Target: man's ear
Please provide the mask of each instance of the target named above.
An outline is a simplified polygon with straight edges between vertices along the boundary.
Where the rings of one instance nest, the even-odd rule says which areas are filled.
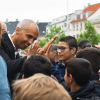
[[[24,79],[24,75],[23,74],[22,79]]]
[[[70,79],[69,82],[70,80],[70,84],[73,80],[73,78],[71,74],[69,75]]]
[[[21,30],[18,26],[15,30],[16,33],[18,34]]]
[[[74,49],[71,49],[72,54],[74,55],[76,52],[76,48],[72,48]]]

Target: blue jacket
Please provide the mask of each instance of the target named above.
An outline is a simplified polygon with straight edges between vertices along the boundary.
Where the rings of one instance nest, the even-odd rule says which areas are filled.
[[[87,84],[81,88],[73,92],[69,92],[69,93],[73,100],[76,99],[74,100],[84,97],[85,98],[89,96],[90,96],[90,99],[93,95],[93,92],[95,88],[94,87],[93,82],[89,82],[91,83]]]
[[[94,96],[99,96],[100,98],[100,85],[99,78],[99,74],[97,73],[93,73],[91,76],[90,80],[92,81],[96,81],[98,82],[93,82],[95,87]]]
[[[3,58],[0,56],[0,100],[11,100],[10,95],[10,88],[7,76],[7,66]]]
[[[59,83],[68,91],[69,90],[66,86],[66,82],[65,82],[63,77],[61,77],[61,73],[60,75],[58,68],[57,70],[56,66],[52,65],[52,75],[55,76]]]
[[[65,65],[61,62],[63,61],[58,60],[56,63],[56,67],[58,68],[59,72],[61,75],[61,77],[64,77],[65,73],[66,66],[65,68]]]

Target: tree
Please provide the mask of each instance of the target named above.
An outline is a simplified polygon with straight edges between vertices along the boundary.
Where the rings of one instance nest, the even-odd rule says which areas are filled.
[[[45,38],[46,39],[40,40],[40,47],[43,47],[49,40],[50,42],[50,38],[51,39],[56,35],[58,35],[58,38],[52,43],[57,44],[58,44],[60,38],[65,37],[66,36],[63,30],[61,30],[61,27],[56,27],[56,25],[53,27],[51,24],[49,28],[50,30],[50,32],[48,31],[45,32]]]
[[[99,35],[95,28],[93,24],[89,21],[88,21],[86,22],[85,23],[85,30],[82,34],[82,31],[81,33],[77,39],[78,43],[81,39],[87,39],[93,44],[98,45],[100,42],[100,33]]]

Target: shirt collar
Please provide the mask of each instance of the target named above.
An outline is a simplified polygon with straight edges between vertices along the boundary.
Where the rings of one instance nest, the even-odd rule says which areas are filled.
[[[11,35],[9,33],[8,36],[14,48],[14,50],[18,51],[18,52],[22,50],[20,49],[15,50],[17,49],[16,48],[11,38]]]

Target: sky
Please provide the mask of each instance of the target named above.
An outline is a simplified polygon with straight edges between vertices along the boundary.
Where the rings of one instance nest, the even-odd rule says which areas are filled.
[[[74,13],[76,9],[77,10],[84,9],[84,6],[88,7],[88,3],[93,4],[100,3],[100,0],[0,0],[0,5],[1,3],[0,8],[0,20],[4,21],[5,22],[7,18],[9,22],[10,21],[15,21],[17,19],[20,21],[24,19],[31,19],[36,22],[37,22],[38,19],[39,21],[40,22],[51,22],[53,18],[54,19],[60,17],[64,15],[67,15],[67,13]],[[68,8],[67,5],[67,1],[68,3]]]

